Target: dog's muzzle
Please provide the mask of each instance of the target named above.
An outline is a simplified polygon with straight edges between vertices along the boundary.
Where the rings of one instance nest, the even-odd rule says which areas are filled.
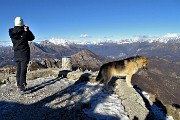
[[[149,68],[146,66],[141,67],[145,70],[147,70]]]

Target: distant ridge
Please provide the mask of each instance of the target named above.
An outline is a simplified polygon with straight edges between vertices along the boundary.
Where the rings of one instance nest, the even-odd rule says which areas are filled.
[[[39,44],[53,44],[57,45],[68,46],[73,44],[80,45],[89,45],[93,44],[95,45],[99,45],[107,43],[125,44],[129,43],[140,42],[147,42],[151,43],[153,42],[170,43],[180,43],[180,33],[168,33],[163,36],[152,36],[144,35],[134,36],[128,39],[111,40],[107,40],[103,39],[102,41],[97,40],[89,41],[74,41],[66,39],[58,38],[52,38],[45,40],[37,41],[39,42],[35,41],[35,42]],[[12,45],[11,41],[1,41],[0,43],[0,47],[12,46]]]

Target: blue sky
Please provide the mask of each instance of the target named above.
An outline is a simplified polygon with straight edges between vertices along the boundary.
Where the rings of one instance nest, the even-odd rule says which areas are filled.
[[[14,26],[14,19],[17,15],[23,18],[25,23],[29,25],[31,30],[36,36],[36,40],[34,41],[39,41],[51,38],[60,38],[70,40],[85,41],[89,41],[110,39],[115,40],[127,38],[140,35],[159,36],[164,35],[168,33],[180,33],[180,0],[0,0],[0,41],[10,41],[8,34],[8,29]]]

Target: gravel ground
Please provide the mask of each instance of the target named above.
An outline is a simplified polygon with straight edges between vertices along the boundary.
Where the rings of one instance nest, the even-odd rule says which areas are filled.
[[[118,119],[124,120],[128,120],[127,114],[124,110],[124,106],[121,103],[121,101],[118,96],[109,91],[104,90],[102,86],[98,84],[92,83],[85,83],[87,82],[79,83],[76,81],[63,78],[48,77],[46,78],[40,78],[33,80],[27,81],[28,85],[26,94],[20,94],[17,89],[16,84],[5,84],[0,86],[0,112],[1,120],[30,120],[28,119],[37,120],[90,120],[95,119],[93,120],[99,119],[120,120]],[[115,100],[117,102],[111,102]]]

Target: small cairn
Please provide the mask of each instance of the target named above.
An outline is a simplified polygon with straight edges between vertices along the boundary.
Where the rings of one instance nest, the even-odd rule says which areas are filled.
[[[62,70],[67,70],[72,71],[72,68],[71,57],[67,56],[69,57],[66,56],[62,58]]]

